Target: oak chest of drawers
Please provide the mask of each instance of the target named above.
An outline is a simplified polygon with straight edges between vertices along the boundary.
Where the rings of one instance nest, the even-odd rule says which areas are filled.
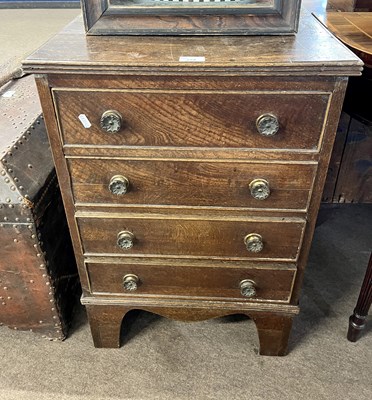
[[[211,38],[193,37],[86,37],[78,20],[24,62],[25,70],[35,73],[79,267],[83,291],[82,303],[86,305],[96,347],[119,347],[121,319],[130,309],[142,309],[180,320],[194,321],[238,313],[246,314],[254,320],[258,330],[261,355],[285,355],[293,316],[298,313],[298,299],[325,177],[348,76],[360,74],[361,62],[334,38],[312,16],[304,15],[297,37],[215,37]]]

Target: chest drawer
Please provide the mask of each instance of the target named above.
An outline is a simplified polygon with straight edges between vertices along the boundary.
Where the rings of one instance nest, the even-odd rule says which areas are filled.
[[[187,296],[200,297],[207,297],[255,300],[259,301],[266,300],[288,302],[296,272],[296,268],[290,265],[286,268],[264,267],[229,268],[213,267],[213,262],[208,263],[212,266],[199,267],[164,265],[149,265],[113,263],[107,264],[90,262],[85,265],[89,277],[91,293],[98,295],[102,294],[146,296],[162,296],[183,297]]]
[[[329,98],[329,93],[305,92],[256,92],[158,91],[120,91],[68,90],[58,89],[53,92],[58,114],[63,143],[78,145],[88,144],[122,146],[159,146],[225,148],[252,148],[286,150],[300,149],[313,151],[318,150]],[[101,118],[108,110],[114,110],[120,117],[120,125],[117,118],[104,118],[102,124],[108,129],[119,129],[116,133],[105,131],[101,126]],[[79,118],[82,114],[85,119],[84,125]]]
[[[103,254],[112,254],[134,256],[170,256],[182,258],[193,257],[227,258],[242,259],[277,259],[290,261],[296,259],[301,244],[305,221],[301,219],[290,219],[254,220],[239,218],[233,219],[195,219],[195,217],[179,217],[175,215],[139,215],[131,214],[124,218],[120,213],[116,219],[102,213],[101,218],[83,217],[78,218],[78,223],[85,253],[86,255]]]
[[[248,163],[226,162],[180,161],[130,160],[73,159],[69,161],[74,196],[76,203],[111,204],[127,205],[134,204],[233,207],[289,209],[306,209],[316,171],[316,163],[310,164]]]

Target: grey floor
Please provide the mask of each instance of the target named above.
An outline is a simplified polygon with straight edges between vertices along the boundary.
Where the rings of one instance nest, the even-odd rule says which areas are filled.
[[[295,399],[362,400],[372,399],[372,317],[363,336],[357,343],[350,343],[346,339],[348,317],[354,308],[372,246],[372,206],[352,206],[335,208],[324,207],[320,213],[306,274],[301,303],[301,313],[295,320],[290,342],[290,353],[285,357],[264,357],[258,355],[258,340],[253,322],[247,319],[232,317],[194,323],[176,322],[145,313],[129,315],[124,321],[123,346],[119,349],[97,349],[93,347],[88,324],[83,309],[78,312],[70,337],[64,342],[50,342],[33,333],[13,331],[5,327],[0,327],[0,400],[73,400],[124,399],[149,400],[160,399],[289,400]]]

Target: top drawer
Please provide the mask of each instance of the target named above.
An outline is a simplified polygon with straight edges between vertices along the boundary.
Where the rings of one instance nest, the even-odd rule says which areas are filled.
[[[63,143],[78,145],[149,146],[197,147],[220,148],[245,148],[318,151],[329,99],[329,93],[307,92],[256,92],[156,91],[107,90],[103,91],[91,90],[76,90],[58,89],[53,92],[60,124]],[[110,110],[116,111],[121,117],[121,125],[117,133],[107,132],[100,126],[103,113]],[[79,118],[82,114],[86,120],[83,124]]]

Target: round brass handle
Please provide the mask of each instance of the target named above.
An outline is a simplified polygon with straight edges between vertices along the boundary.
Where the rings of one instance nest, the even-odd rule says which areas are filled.
[[[133,274],[128,274],[123,277],[123,286],[125,290],[130,291],[135,291],[138,289],[139,281],[139,277]]]
[[[251,182],[250,182],[249,186],[250,192],[252,197],[258,200],[263,200],[267,199],[270,195],[270,189],[269,184],[266,180],[262,179],[256,179]]]
[[[129,189],[129,180],[125,177],[121,175],[116,175],[111,178],[109,185],[109,189],[112,194],[118,195],[122,195],[127,193]]]
[[[262,114],[256,121],[256,126],[259,133],[264,136],[274,136],[279,130],[279,123],[278,119],[275,115],[271,114]]]
[[[244,242],[248,251],[250,252],[257,253],[262,251],[264,247],[262,236],[256,233],[250,233],[252,234],[248,234],[244,239]]]
[[[135,237],[134,234],[128,231],[123,231],[117,234],[117,244],[120,248],[124,250],[128,250],[132,248],[134,244]]]
[[[119,112],[118,112],[114,110],[108,110],[103,113],[100,120],[100,125],[102,129],[103,130],[109,133],[118,133],[121,128],[122,122],[122,118]]]
[[[242,295],[242,296],[246,297],[251,298],[256,296],[256,285],[254,281],[252,280],[247,279],[240,282],[240,291]]]

